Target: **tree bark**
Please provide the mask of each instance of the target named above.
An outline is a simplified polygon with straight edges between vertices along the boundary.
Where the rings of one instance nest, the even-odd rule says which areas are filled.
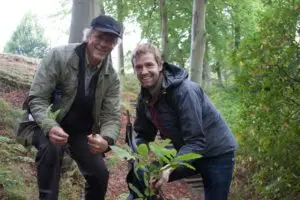
[[[193,4],[193,8],[192,29],[192,33],[191,54],[191,68],[190,79],[193,81],[198,83],[202,85],[203,62],[204,59],[205,49],[206,34],[205,27],[205,16],[206,4],[206,0],[194,0]]]
[[[203,87],[208,87],[206,88],[210,87],[210,75],[211,71],[210,66],[208,62],[209,61],[208,48],[208,41],[206,41],[205,46],[205,54],[203,64]]]
[[[105,15],[104,2],[104,0],[99,0],[100,12],[99,14]]]
[[[217,61],[215,66],[216,68],[217,75],[218,79],[218,82],[219,86],[224,87],[223,80],[222,79],[221,66],[219,62]]]
[[[123,43],[121,40],[118,46],[118,66],[119,72],[121,75],[125,75],[124,64],[124,56]],[[124,27],[124,25],[123,27],[124,15],[123,0],[118,0],[117,7],[117,18],[122,27],[122,31]]]
[[[238,13],[237,9],[237,5],[236,5],[232,7],[232,8],[233,28],[232,26],[233,30],[234,44],[233,54],[233,58],[235,58],[238,51],[240,45],[241,35],[240,27],[240,23],[237,18]],[[233,64],[237,67],[234,68],[234,75],[237,76],[240,74],[241,70],[241,65],[240,67],[239,63],[235,63]]]
[[[168,60],[168,18],[167,13],[166,0],[160,0],[160,21],[161,39],[161,44],[163,60],[166,61]]]
[[[90,23],[93,18],[99,15],[100,11],[100,6],[98,1],[96,0],[73,0],[72,15],[71,24],[70,28],[69,43],[77,43],[82,42],[83,34],[83,30],[88,27]]]

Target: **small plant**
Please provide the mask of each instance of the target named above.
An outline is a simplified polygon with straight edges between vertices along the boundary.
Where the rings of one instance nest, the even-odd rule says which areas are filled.
[[[56,120],[58,115],[60,111],[60,109],[56,110],[57,111],[52,111],[53,109],[53,104],[49,104],[51,105],[47,108],[46,113],[49,119],[51,119]]]
[[[0,98],[0,126],[4,126],[8,128],[13,128],[15,121],[13,120],[17,118],[21,115],[21,111],[18,109],[13,109],[4,99]]]
[[[172,168],[174,169],[181,165],[189,168],[195,170],[195,168],[187,162],[187,161],[199,158],[202,156],[198,154],[192,153],[176,156],[177,151],[173,148],[166,148],[170,143],[169,139],[165,140],[150,142],[148,145],[144,144],[139,145],[136,152],[131,152],[126,149],[115,146],[111,146],[111,149],[122,159],[130,161],[135,160],[134,173],[137,178],[140,178],[136,172],[142,170],[144,173],[143,181],[146,187],[145,191],[140,191],[133,185],[129,183],[129,187],[136,193],[141,200],[147,199],[152,196],[157,195],[158,191],[154,188],[152,184],[152,180],[158,180],[160,177],[163,171]]]

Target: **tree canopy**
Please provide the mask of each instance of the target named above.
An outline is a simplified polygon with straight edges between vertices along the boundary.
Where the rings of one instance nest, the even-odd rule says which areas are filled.
[[[6,44],[4,48],[4,52],[23,55],[30,57],[40,58],[43,57],[47,50],[49,45],[47,40],[44,35],[44,31],[41,25],[39,25],[38,21],[37,16],[29,12],[24,15],[24,16],[21,22],[17,27],[11,38]]]

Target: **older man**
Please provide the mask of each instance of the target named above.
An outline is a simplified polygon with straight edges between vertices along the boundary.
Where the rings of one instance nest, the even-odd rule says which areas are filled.
[[[110,16],[100,15],[92,20],[89,28],[84,31],[84,42],[80,44],[71,44],[52,49],[44,58],[41,62],[35,75],[29,94],[29,99],[28,104],[30,113],[39,127],[35,132],[32,138],[32,143],[38,150],[36,158],[37,173],[39,192],[39,196],[41,200],[54,200],[58,198],[60,172],[63,154],[67,150],[75,161],[86,180],[85,193],[86,200],[103,200],[107,189],[108,178],[109,174],[103,159],[103,155],[115,141],[119,135],[120,119],[119,93],[120,83],[118,75],[112,66],[109,56],[113,48],[116,46],[118,39],[122,37],[122,32],[120,24]],[[47,115],[47,108],[53,103],[52,111],[60,110],[55,120]]]

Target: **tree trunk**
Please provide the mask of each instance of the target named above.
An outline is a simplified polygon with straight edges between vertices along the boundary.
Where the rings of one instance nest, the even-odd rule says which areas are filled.
[[[161,40],[161,44],[163,60],[166,61],[168,60],[168,20],[167,13],[166,0],[160,0],[160,22]]]
[[[203,87],[208,87],[206,88],[210,87],[210,75],[211,71],[210,66],[208,62],[209,62],[208,47],[208,41],[206,41],[205,46],[205,54],[203,64]]]
[[[217,60],[216,65],[216,69],[218,80],[218,82],[219,86],[224,87],[222,78],[221,67],[219,62]]]
[[[119,72],[121,75],[125,75],[124,64],[124,57],[123,42],[121,41],[118,46],[118,66]],[[117,7],[117,18],[122,27],[122,31],[124,27],[124,25],[123,27],[124,15],[123,0],[118,0]]]
[[[240,26],[235,20],[235,26],[234,30],[235,34],[234,36],[235,40],[235,44],[234,55],[233,57],[236,57],[236,55],[239,49],[241,36],[240,30]],[[236,72],[235,74],[236,76],[240,74],[241,72],[241,67],[239,63],[236,63],[236,68],[235,72]]]
[[[124,62],[124,55],[123,46],[123,42],[121,41],[118,46],[118,58],[119,72],[121,75],[125,75]]]
[[[69,43],[77,43],[82,42],[83,34],[83,30],[88,27],[90,23],[93,18],[99,15],[100,11],[100,6],[98,0],[73,0],[72,15],[71,24],[70,28]]]
[[[192,33],[191,54],[191,68],[190,79],[195,82],[202,84],[203,63],[205,51],[206,32],[205,29],[205,16],[206,4],[206,0],[194,0],[193,5],[193,10],[192,29]]]
[[[99,14],[105,15],[104,2],[103,1],[105,0],[99,0],[100,12]]]
[[[240,27],[240,23],[237,18],[238,13],[237,8],[237,6],[234,6],[232,7],[233,11],[232,15],[233,21],[233,29],[234,45],[233,54],[233,58],[235,58],[239,48],[240,44],[241,36]],[[234,75],[237,76],[240,74],[241,70],[241,65],[240,67],[239,63],[232,63],[236,66],[235,67],[233,71],[234,71]]]

